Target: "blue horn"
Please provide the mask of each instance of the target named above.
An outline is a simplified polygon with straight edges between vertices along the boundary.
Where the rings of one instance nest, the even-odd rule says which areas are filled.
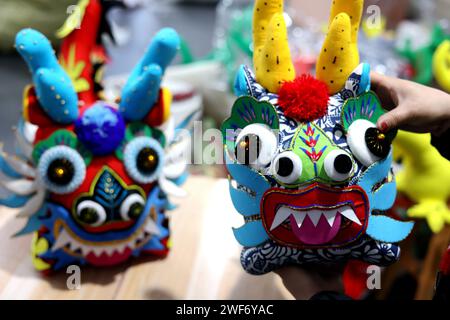
[[[180,37],[174,29],[166,28],[159,31],[152,41],[144,56],[138,64],[134,68],[126,84],[123,89],[120,107],[120,111],[126,120],[131,121],[137,121],[143,119],[150,111],[157,101],[159,93],[162,77],[166,68],[171,62],[175,56],[180,46]]]
[[[32,29],[24,29],[17,34],[15,43],[15,47],[27,64],[32,74],[38,99],[43,109],[56,123],[67,124],[71,123],[78,118],[78,98],[70,78],[64,70],[59,64],[54,51],[49,41],[44,35],[37,31]]]

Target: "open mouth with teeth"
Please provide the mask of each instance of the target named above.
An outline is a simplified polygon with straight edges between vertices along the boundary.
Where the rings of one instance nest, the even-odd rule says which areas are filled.
[[[269,189],[264,195],[261,202],[261,208],[263,224],[270,237],[278,243],[299,248],[332,247],[344,246],[358,239],[366,231],[369,213],[368,198],[363,189],[357,186],[342,188],[334,188],[316,183],[302,190],[291,190],[276,188]]]
[[[54,229],[55,242],[50,250],[54,251],[61,249],[65,251],[68,255],[84,258],[91,264],[97,266],[105,266],[118,264],[128,259],[133,251],[145,245],[152,237],[160,234],[158,227],[150,214],[138,229],[127,238],[100,242],[98,241],[90,241],[83,239],[76,235],[64,221],[59,219],[55,222]]]

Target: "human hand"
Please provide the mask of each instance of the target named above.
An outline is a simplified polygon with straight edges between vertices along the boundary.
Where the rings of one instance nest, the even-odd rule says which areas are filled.
[[[379,97],[384,108],[391,111],[381,116],[377,123],[377,127],[384,132],[393,129],[399,129],[419,133],[426,133],[431,132],[434,136],[439,136],[445,132],[450,128],[450,95],[442,91],[425,86],[412,82],[389,77],[373,72],[371,75],[372,87]]]
[[[343,267],[337,266],[332,268],[319,266],[309,267],[287,266],[275,271],[281,278],[286,289],[298,300],[307,300],[320,292],[327,291],[340,293],[344,292],[342,278]]]

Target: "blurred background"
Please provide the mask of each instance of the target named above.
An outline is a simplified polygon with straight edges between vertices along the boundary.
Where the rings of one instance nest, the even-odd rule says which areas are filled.
[[[111,60],[105,68],[103,83],[105,97],[112,100],[116,98],[129,72],[141,57],[154,34],[162,27],[173,27],[179,32],[183,40],[181,51],[173,66],[168,70],[165,81],[179,99],[175,101],[174,111],[192,105],[203,109],[203,129],[220,127],[222,122],[229,114],[234,100],[233,89],[234,76],[239,64],[251,64],[252,58],[251,27],[253,0],[199,0],[195,1],[155,0],[123,0],[121,6],[115,6],[108,11],[107,17],[115,42],[108,38],[103,40]],[[438,88],[450,90],[436,79],[432,65],[433,56],[439,45],[450,38],[450,0],[366,0],[365,20],[360,34],[361,61],[370,63],[373,69],[384,74],[409,79]],[[18,121],[22,106],[22,95],[24,87],[32,81],[25,65],[13,48],[15,34],[22,28],[29,27],[37,29],[50,38],[57,49],[59,41],[54,35],[70,14],[70,5],[76,5],[77,0],[0,0],[0,139],[5,145],[5,149],[13,149],[13,133],[11,129]],[[360,282],[362,266],[352,265],[347,274],[348,283],[347,293],[356,298],[382,298],[399,299],[430,298],[439,259],[450,240],[450,229],[446,226],[434,231],[428,225],[425,218],[417,227],[417,235],[406,243],[403,261],[386,272],[383,292],[366,292]],[[286,17],[289,33],[292,55],[298,73],[314,73],[317,54],[320,50],[324,36],[331,0],[286,0]],[[218,178],[227,176],[222,166],[199,166],[191,166],[194,175]],[[392,214],[406,219],[408,209],[416,200],[400,196],[400,201]],[[370,23],[376,8],[380,9],[379,23],[375,27]],[[402,165],[402,155],[397,158],[400,169]],[[424,277],[424,269],[429,271]]]

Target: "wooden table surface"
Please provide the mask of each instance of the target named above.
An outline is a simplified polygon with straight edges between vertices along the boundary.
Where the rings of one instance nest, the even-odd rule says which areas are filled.
[[[133,261],[116,267],[104,268],[85,267],[81,269],[81,288],[77,290],[68,290],[66,283],[68,275],[64,271],[48,277],[43,276],[33,268],[29,252],[31,237],[10,238],[24,225],[24,220],[16,219],[14,210],[0,208],[0,299],[291,299],[290,295],[283,287],[279,278],[274,274],[256,277],[246,274],[241,267],[239,260],[240,248],[233,236],[231,227],[240,225],[241,217],[235,212],[228,194],[228,181],[192,176],[185,185],[190,196],[178,200],[179,208],[171,212],[172,250],[165,260],[141,262]]]

